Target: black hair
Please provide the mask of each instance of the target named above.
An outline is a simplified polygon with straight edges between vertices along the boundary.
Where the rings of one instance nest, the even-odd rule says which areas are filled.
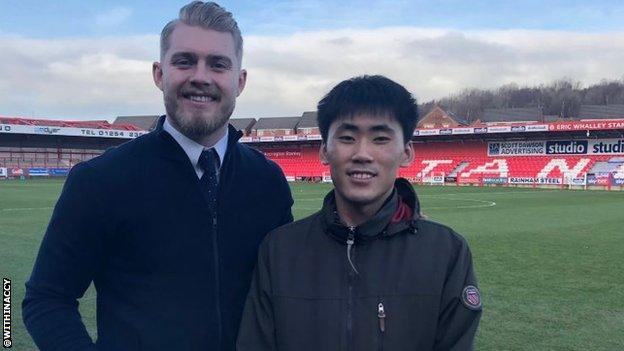
[[[342,81],[320,100],[317,107],[317,120],[323,141],[326,143],[330,126],[336,120],[361,114],[382,115],[394,118],[401,126],[405,144],[411,139],[418,120],[418,110],[415,98],[401,85],[381,75],[364,75]]]

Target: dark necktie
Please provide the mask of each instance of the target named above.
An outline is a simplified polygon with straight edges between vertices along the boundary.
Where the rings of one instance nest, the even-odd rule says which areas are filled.
[[[218,177],[219,157],[214,148],[203,151],[202,152],[197,163],[204,172],[200,179],[201,189],[210,206],[210,210],[214,210],[216,208]]]

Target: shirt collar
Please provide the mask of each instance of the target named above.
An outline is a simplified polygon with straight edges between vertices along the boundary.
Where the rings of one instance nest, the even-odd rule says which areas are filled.
[[[224,157],[227,150],[227,144],[229,132],[227,127],[224,135],[215,145],[208,147],[202,145],[189,138],[177,130],[170,122],[167,116],[163,124],[163,129],[171,135],[182,148],[185,152],[199,177],[203,174],[203,170],[199,167],[198,162],[200,156],[203,150],[206,149],[214,148],[219,156],[220,166],[223,164]]]

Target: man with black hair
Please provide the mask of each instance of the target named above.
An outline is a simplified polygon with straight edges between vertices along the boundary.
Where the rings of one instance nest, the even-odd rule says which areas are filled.
[[[472,266],[471,254],[466,241],[449,227],[422,218],[419,203],[411,185],[405,179],[396,179],[399,167],[409,166],[414,155],[410,142],[418,117],[416,101],[404,87],[382,76],[361,76],[341,82],[318,103],[318,122],[322,137],[320,156],[323,163],[329,165],[335,189],[326,196],[321,211],[270,232],[261,245],[258,262],[244,312],[237,345],[239,351],[372,350],[471,350],[481,313],[481,300]]]

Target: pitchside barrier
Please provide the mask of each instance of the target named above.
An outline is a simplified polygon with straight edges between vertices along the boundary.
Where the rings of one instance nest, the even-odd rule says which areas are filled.
[[[420,177],[422,178],[422,182],[423,184],[436,185],[444,185],[444,179],[445,181],[444,173],[442,172],[438,173],[432,172],[432,173],[425,177]]]
[[[442,175],[431,175],[422,176],[419,174],[415,177],[407,177],[411,182],[420,184],[431,185],[438,185],[453,184],[457,186],[492,186],[515,187],[576,189],[620,190],[624,190],[624,177],[617,176],[613,173],[605,173],[603,174],[589,174],[575,175],[567,174],[560,177],[514,177],[484,176],[485,175],[473,176],[445,177]]]
[[[322,182],[325,183],[331,183],[332,181],[330,172],[323,172],[322,177]]]
[[[70,168],[27,168],[13,167],[9,168],[5,167],[0,167],[0,178],[6,178],[10,179],[21,178],[42,178],[61,177],[66,177],[69,173]]]

